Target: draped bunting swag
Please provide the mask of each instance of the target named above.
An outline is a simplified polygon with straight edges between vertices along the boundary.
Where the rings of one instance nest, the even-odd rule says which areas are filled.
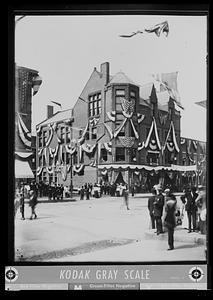
[[[146,149],[150,143],[151,134],[152,134],[154,128],[154,131],[156,139],[157,145],[160,151],[161,149],[161,147],[158,135],[157,128],[155,120],[154,116],[153,119],[149,132],[149,134],[148,135],[144,146],[145,146]],[[151,145],[153,144],[152,142]]]
[[[137,115],[138,119],[138,123],[140,124],[145,118],[145,115],[143,114],[138,113]]]
[[[85,139],[86,132],[88,131],[89,123],[90,122],[88,122],[83,132],[81,137],[78,139],[78,143],[81,145],[84,143]]]
[[[84,169],[85,165],[83,164],[79,164],[81,165],[74,165],[73,167],[73,171],[78,174],[82,172]]]
[[[82,146],[81,146],[83,151],[84,151],[89,154],[92,154],[93,153],[95,148],[96,148],[97,144],[96,144],[92,146],[88,144],[82,144]]]
[[[109,143],[106,142],[104,143],[103,144],[106,150],[110,153],[112,153],[112,142],[107,142]]]
[[[66,152],[71,154],[72,156],[77,150],[76,146],[73,147],[69,145],[65,145]]]
[[[41,174],[43,167],[38,167],[36,171],[37,176],[39,176]]]
[[[24,123],[21,118],[19,114],[17,114],[18,118],[17,120],[18,130],[19,136],[21,140],[27,149],[31,149],[31,135],[28,130],[25,126]]]
[[[164,151],[167,146],[167,149],[171,152],[175,150],[178,152],[180,151],[180,150],[177,143],[176,139],[174,126],[173,121],[171,121],[169,130],[166,138],[165,143],[162,150]],[[168,140],[171,133],[172,135],[172,142],[169,142]]]
[[[113,138],[113,134],[111,128],[107,125],[109,124],[104,123],[104,125],[106,128],[110,137],[110,140],[114,139]]]
[[[110,111],[112,112],[107,112],[107,115],[109,119],[113,122],[115,122],[115,120],[116,112],[114,111]]]

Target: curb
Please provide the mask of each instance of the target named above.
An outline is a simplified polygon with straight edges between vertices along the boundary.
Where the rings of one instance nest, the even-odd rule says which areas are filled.
[[[186,233],[181,232],[181,229],[177,229],[174,233],[174,241],[181,242],[191,243],[199,245],[205,245],[206,243],[206,235],[201,235],[197,233]],[[164,233],[157,236],[155,232],[151,230],[145,232],[145,236],[148,238],[153,239],[167,240],[168,238],[167,232]]]

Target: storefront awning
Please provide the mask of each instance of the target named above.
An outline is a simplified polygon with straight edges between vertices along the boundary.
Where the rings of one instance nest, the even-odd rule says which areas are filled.
[[[162,166],[154,166],[140,165],[122,164],[110,164],[108,165],[99,165],[98,168],[99,170],[108,169],[106,170],[113,169],[118,169],[120,168],[124,170],[127,170],[128,168],[132,170],[140,170],[144,169],[150,171],[154,170],[157,171],[161,170],[176,171],[183,171],[181,172],[190,171],[195,171],[197,170],[197,166],[195,165],[186,166],[178,165],[171,165],[170,167]]]
[[[15,178],[34,178],[33,172],[32,171],[30,167],[28,162],[26,161],[22,161],[15,159]]]

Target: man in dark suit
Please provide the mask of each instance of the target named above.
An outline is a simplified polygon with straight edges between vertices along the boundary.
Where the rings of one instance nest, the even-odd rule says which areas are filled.
[[[197,207],[195,201],[198,196],[198,195],[196,192],[196,188],[194,187],[190,188],[192,189],[188,188],[187,188],[183,197],[186,200],[185,209],[187,213],[188,221],[188,230],[189,234],[192,230],[192,226],[193,227],[193,231],[197,230],[196,229],[196,215]]]
[[[155,229],[155,223],[154,208],[154,203],[156,199],[156,191],[153,187],[151,190],[152,196],[148,198],[148,208],[150,216],[151,224],[152,229]]]
[[[158,189],[158,195],[156,195],[154,205],[154,215],[156,223],[157,231],[157,235],[160,235],[158,234],[163,233],[162,222],[162,218],[164,203],[164,195],[162,193],[162,189],[160,186]]]
[[[176,217],[175,219],[176,207],[177,201],[175,197],[171,192],[170,189],[166,189],[165,192],[166,196],[165,197],[165,207],[164,224],[168,231],[168,243],[169,247],[168,250],[173,250],[174,248],[174,231],[176,224]]]

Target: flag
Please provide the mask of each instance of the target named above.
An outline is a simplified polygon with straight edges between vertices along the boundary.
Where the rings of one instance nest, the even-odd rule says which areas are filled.
[[[59,103],[54,101],[50,101],[53,103],[61,107],[62,109],[62,105]]]
[[[204,108],[207,108],[207,100],[202,100],[204,101],[195,102],[195,104],[196,104]]]
[[[126,34],[120,35],[118,36],[125,38],[130,38],[140,33],[140,34],[147,33],[152,33],[154,32],[159,38],[162,32],[163,33],[164,33],[167,38],[169,31],[169,26],[167,21],[165,21],[152,27],[147,29],[145,28],[143,31],[139,30],[130,34]]]
[[[177,86],[177,78],[178,72],[173,72],[169,73],[165,73],[157,74],[153,74],[154,79],[160,83],[160,92],[167,91],[170,96],[181,109],[184,109],[180,101],[180,97]]]
[[[38,74],[37,76],[33,78],[32,84],[33,92],[33,96],[36,95],[39,89],[41,84],[42,84],[42,79]]]
[[[139,33],[143,33],[143,31],[135,31],[137,32],[132,32],[132,34],[123,35],[119,35],[120,37],[129,38]]]
[[[164,33],[167,38],[169,31],[169,26],[167,21],[165,21],[161,23],[154,26],[154,27],[147,29],[144,30],[149,33],[153,33],[154,32],[159,38],[162,32],[163,33]]]

